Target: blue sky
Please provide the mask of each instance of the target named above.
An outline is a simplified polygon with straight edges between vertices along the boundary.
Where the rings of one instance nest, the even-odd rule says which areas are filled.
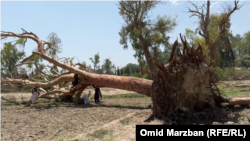
[[[130,48],[126,51],[119,43],[120,37],[118,33],[122,26],[123,21],[118,11],[117,1],[1,1],[1,31],[11,31],[17,33],[21,33],[21,28],[36,33],[42,40],[46,40],[46,38],[51,32],[55,32],[62,41],[62,53],[59,54],[59,57],[76,57],[73,62],[84,61],[92,65],[89,58],[94,56],[98,51],[100,55],[101,63],[102,64],[105,58],[110,58],[113,63],[118,66],[124,66],[128,63],[137,63],[136,59],[133,57],[134,51]],[[173,32],[168,34],[171,38],[171,43],[179,37],[179,33],[185,34],[185,28],[195,29],[198,25],[197,23],[198,19],[194,17],[189,18],[190,14],[184,11],[187,11],[187,7],[191,7],[190,3],[186,1],[166,1],[166,4],[160,5],[152,11],[152,16],[162,15],[166,15],[174,17],[178,14],[177,21],[177,25]],[[244,5],[241,10],[235,12],[231,17],[231,29],[234,35],[237,34],[241,34],[241,35],[250,30],[250,1],[242,1]],[[224,2],[233,5],[233,1],[212,1],[212,5],[211,8],[212,12],[219,12],[222,8],[221,6]],[[27,55],[30,55],[33,49],[36,48],[36,44],[31,39],[27,43],[25,50]],[[192,1],[195,3],[200,3],[203,1]],[[9,40],[14,40],[10,38]]]

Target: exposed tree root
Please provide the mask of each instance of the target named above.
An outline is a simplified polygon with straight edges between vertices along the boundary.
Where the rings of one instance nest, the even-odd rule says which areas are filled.
[[[185,117],[197,117],[197,112],[212,115],[209,117],[213,117],[217,114],[218,106],[223,102],[228,102],[221,95],[215,84],[217,80],[215,70],[213,66],[207,64],[202,52],[202,48],[200,45],[196,50],[189,47],[185,39],[184,41],[181,35],[180,35],[183,45],[183,53],[177,57],[173,57],[174,47],[173,48],[170,59],[168,64],[164,66],[161,64],[156,64],[158,71],[152,85],[152,95],[153,106],[152,111],[155,117],[159,118],[163,118],[170,117],[168,119],[179,120]]]

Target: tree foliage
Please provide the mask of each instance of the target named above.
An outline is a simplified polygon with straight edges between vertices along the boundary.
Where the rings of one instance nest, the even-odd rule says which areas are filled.
[[[113,66],[112,63],[110,59],[108,58],[106,59],[105,59],[102,66],[102,71],[103,69],[104,74],[114,74],[113,70],[112,69],[114,68],[114,64]]]
[[[17,67],[14,65],[18,64],[16,63],[25,57],[25,53],[22,47],[20,48],[19,49],[17,45],[23,45],[23,39],[20,39],[16,41],[18,42],[13,43],[9,42],[3,44],[3,49],[1,49],[1,75],[4,76],[10,76],[10,72],[13,76],[13,77],[17,77],[18,76]]]
[[[95,57],[93,58],[89,58],[93,64],[94,68],[94,72],[96,72],[96,69],[99,69],[99,65],[98,64],[100,63],[100,59],[99,52],[93,56]]]
[[[154,58],[157,58],[158,53],[161,45],[165,46],[169,45],[169,36],[166,35],[166,33],[172,31],[176,24],[175,19],[173,19],[169,16],[161,16],[163,17],[158,16],[155,20],[150,19],[148,13],[156,7],[156,5],[160,4],[160,1],[120,1],[119,4],[120,14],[124,20],[125,24],[119,33],[121,37],[120,44],[123,44],[124,49],[128,48],[128,41],[130,41],[134,50],[136,51],[135,56],[140,61],[142,61],[144,55],[147,63],[149,64],[149,68],[152,73],[155,69],[153,62]],[[150,53],[155,52],[153,58]]]
[[[188,8],[188,12],[192,14],[191,15],[190,17],[195,16],[199,18],[199,27],[197,28],[198,34],[204,38],[207,49],[208,47],[209,54],[208,59],[211,61],[217,61],[218,64],[218,53],[218,43],[221,38],[223,38],[222,36],[227,34],[228,32],[228,27],[230,27],[229,21],[230,17],[235,11],[240,9],[243,5],[239,5],[239,0],[235,0],[234,3],[234,8],[230,5],[226,5],[224,8],[224,13],[220,14],[220,16],[215,16],[211,15],[210,10],[211,3],[210,0],[205,1],[202,5],[197,5],[191,2],[189,2],[193,5],[194,9],[192,9]]]
[[[51,44],[51,49],[49,50],[47,50],[46,54],[47,54],[52,57],[55,58],[59,57],[57,55],[57,54],[62,52],[62,47],[61,49],[62,44],[62,41],[61,40],[56,33],[53,32],[49,34],[47,38],[48,42],[52,43]]]

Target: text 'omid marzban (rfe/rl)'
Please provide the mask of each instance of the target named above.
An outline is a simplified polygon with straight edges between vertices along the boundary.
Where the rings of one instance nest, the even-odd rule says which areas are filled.
[[[204,132],[202,131],[192,131],[189,129],[186,131],[176,131],[173,129],[168,129],[167,128],[166,133],[165,135],[168,136],[204,136]],[[140,131],[140,135],[143,136],[164,136],[164,131],[162,130],[164,129],[159,130],[157,129],[154,131],[148,131],[145,129],[141,129]]]

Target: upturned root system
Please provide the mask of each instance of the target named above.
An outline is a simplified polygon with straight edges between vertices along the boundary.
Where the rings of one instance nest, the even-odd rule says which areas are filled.
[[[172,121],[180,120],[186,117],[194,117],[199,118],[203,117],[207,118],[211,118],[218,114],[218,110],[221,103],[225,101],[225,100],[221,95],[215,83],[217,81],[217,77],[215,68],[212,63],[208,64],[204,55],[200,44],[196,49],[188,47],[186,40],[180,35],[182,41],[183,47],[183,52],[178,56],[174,57],[174,53],[177,45],[178,45],[178,40],[174,43],[170,57],[167,65],[160,64],[154,63],[159,68],[155,74],[154,81],[152,85],[152,95],[151,95],[153,104],[152,111],[154,117],[169,119]]]

